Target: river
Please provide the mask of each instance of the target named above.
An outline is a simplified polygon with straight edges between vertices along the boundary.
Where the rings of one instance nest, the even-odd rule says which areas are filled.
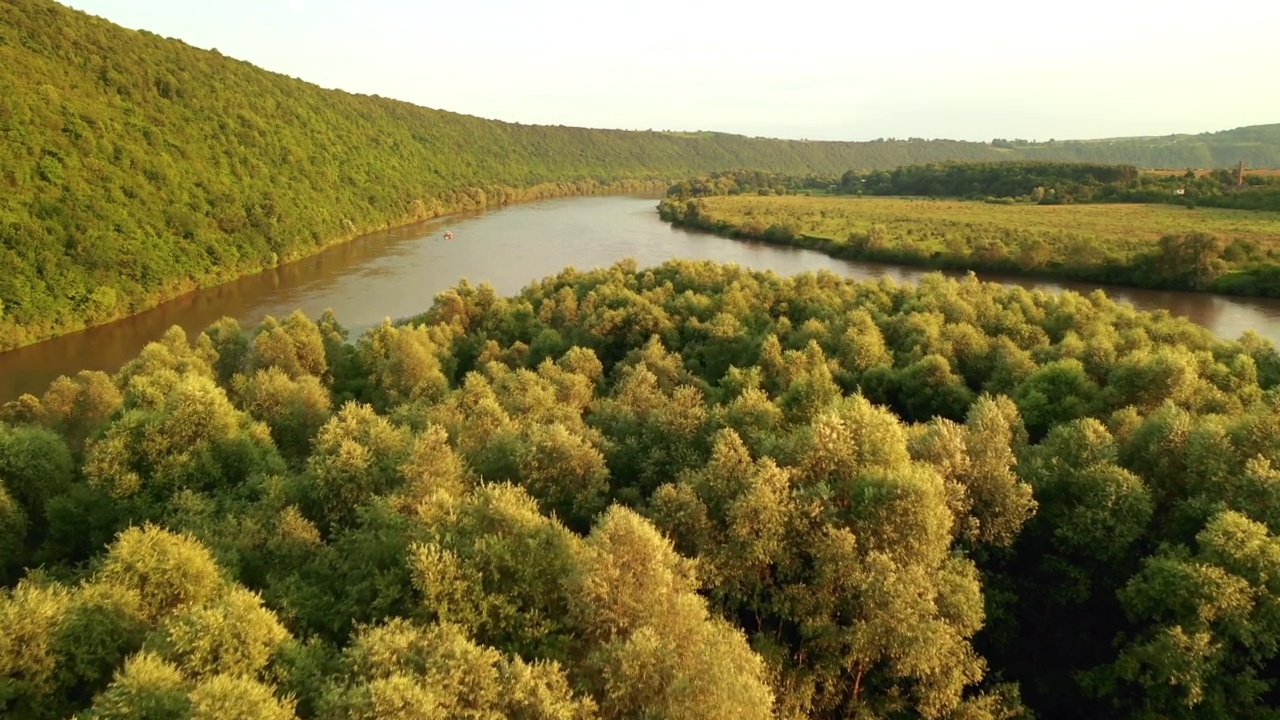
[[[704,233],[674,228],[658,218],[655,198],[610,196],[560,199],[435,220],[370,235],[329,249],[315,256],[213,288],[192,293],[138,316],[0,354],[0,404],[24,393],[40,394],[52,379],[84,369],[114,371],[175,324],[194,335],[223,316],[232,316],[251,329],[266,315],[282,317],[299,308],[314,318],[330,307],[354,336],[386,318],[403,318],[426,310],[437,293],[454,285],[463,277],[476,284],[488,280],[501,294],[513,294],[532,281],[571,266],[581,270],[608,266],[626,257],[635,258],[642,268],[674,258],[706,259],[788,274],[825,269],[857,279],[886,275],[898,281],[915,282],[927,269],[837,260],[816,252],[726,239]],[[1110,296],[1144,310],[1166,309],[1206,327],[1222,337],[1234,338],[1250,328],[1280,345],[1280,300],[1229,297],[1209,294],[1102,287]],[[983,275],[983,279],[1055,291],[1066,289],[1088,293],[1098,286]],[[453,233],[453,240],[443,239],[445,229]]]

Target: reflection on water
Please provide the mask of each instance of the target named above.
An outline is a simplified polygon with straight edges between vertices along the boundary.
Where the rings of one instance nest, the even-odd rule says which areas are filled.
[[[427,309],[436,293],[455,285],[463,276],[473,283],[489,280],[501,294],[515,293],[532,281],[572,265],[581,270],[604,267],[631,256],[643,267],[678,257],[728,262],[785,275],[822,269],[859,279],[882,276],[913,283],[927,270],[838,260],[814,252],[732,240],[671,227],[657,218],[655,199],[619,196],[558,199],[476,214],[445,218],[374,234],[279,268],[188,295],[137,316],[0,355],[0,403],[26,392],[39,393],[57,376],[88,368],[112,372],[175,324],[194,335],[223,316],[232,316],[250,328],[268,314],[281,317],[299,308],[314,318],[330,307],[353,335],[386,319],[407,317]],[[1280,345],[1280,300],[1232,298],[1207,294],[1103,287],[1110,296],[1143,310],[1166,309],[1231,338],[1251,328]],[[983,279],[1054,291],[1066,289],[1088,294],[1096,286],[983,275]],[[445,229],[455,234],[452,240],[443,239]]]

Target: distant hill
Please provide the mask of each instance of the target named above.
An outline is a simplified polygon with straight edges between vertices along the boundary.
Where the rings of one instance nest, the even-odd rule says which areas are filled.
[[[1154,137],[1138,137],[1041,143],[1013,149],[1018,155],[1030,159],[1132,164],[1145,168],[1160,169],[1212,168],[1233,166],[1242,161],[1250,168],[1280,168],[1280,124],[1269,124],[1192,135],[1184,134]]]
[[[642,187],[716,170],[743,166],[780,172],[826,174],[945,160],[990,160],[1030,157],[1176,167],[1234,164],[1245,148],[1247,164],[1280,166],[1275,126],[1172,139],[1036,144],[1013,148],[949,140],[895,140],[855,143],[772,140],[717,133],[634,132],[506,123],[326,89],[144,31],[133,31],[46,0],[4,0],[0,10],[0,268],[0,350],[141,311],[197,286],[212,284],[301,257],[369,230],[460,210],[537,197]]]

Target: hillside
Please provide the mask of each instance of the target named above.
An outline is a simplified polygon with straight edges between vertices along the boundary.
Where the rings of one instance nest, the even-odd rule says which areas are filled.
[[[1280,123],[1191,135],[1183,134],[1158,137],[1122,138],[1045,143],[1013,148],[1017,154],[1026,159],[1113,163],[1132,164],[1147,168],[1177,169],[1230,167],[1241,161],[1251,168],[1280,168]]]
[[[213,284],[301,257],[366,231],[455,211],[547,196],[658,187],[657,182],[730,167],[751,167],[781,172],[838,174],[849,168],[865,169],[941,160],[992,160],[1030,154],[1068,156],[1110,152],[1102,145],[1064,143],[1015,149],[958,141],[803,142],[760,139],[716,133],[630,132],[503,123],[323,88],[147,32],[132,31],[45,0],[5,0],[0,9],[0,204],[0,350],[126,316],[200,286]],[[1199,151],[1189,150],[1184,159],[1161,145],[1153,155],[1169,166],[1204,165]],[[1123,160],[1139,164],[1143,144],[1122,144]],[[1257,153],[1280,165],[1273,146],[1262,143]],[[1234,134],[1213,146],[1230,147]]]

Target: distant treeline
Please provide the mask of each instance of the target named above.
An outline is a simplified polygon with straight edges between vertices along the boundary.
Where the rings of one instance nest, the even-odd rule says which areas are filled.
[[[1034,198],[1046,202],[1087,201],[1096,199],[1103,188],[1115,188],[1138,181],[1140,174],[1138,167],[1130,165],[1104,165],[1083,163],[1009,162],[1005,163],[954,163],[911,165],[892,170],[861,173],[850,169],[840,179],[837,191],[848,194],[899,195],[970,198]]]
[[[684,198],[744,194],[774,195],[791,193],[937,197],[1047,204],[1106,202],[1169,203],[1252,210],[1280,210],[1280,176],[1246,174],[1243,186],[1238,186],[1235,170],[1221,169],[1201,175],[1190,169],[1183,175],[1143,173],[1136,166],[1031,161],[1027,162],[947,162],[906,165],[891,170],[847,171],[838,177],[810,174],[802,176],[733,169],[675,183],[668,190],[668,197]]]
[[[1190,169],[1183,175],[1142,173],[1136,166],[1041,162],[969,163],[949,162],[906,166],[889,171],[860,172],[851,170],[841,176],[834,192],[848,194],[897,195],[1036,202],[1042,204],[1109,202],[1172,203],[1241,209],[1280,210],[1280,176],[1247,175],[1243,186],[1238,187],[1235,171],[1223,168],[1200,176]]]

